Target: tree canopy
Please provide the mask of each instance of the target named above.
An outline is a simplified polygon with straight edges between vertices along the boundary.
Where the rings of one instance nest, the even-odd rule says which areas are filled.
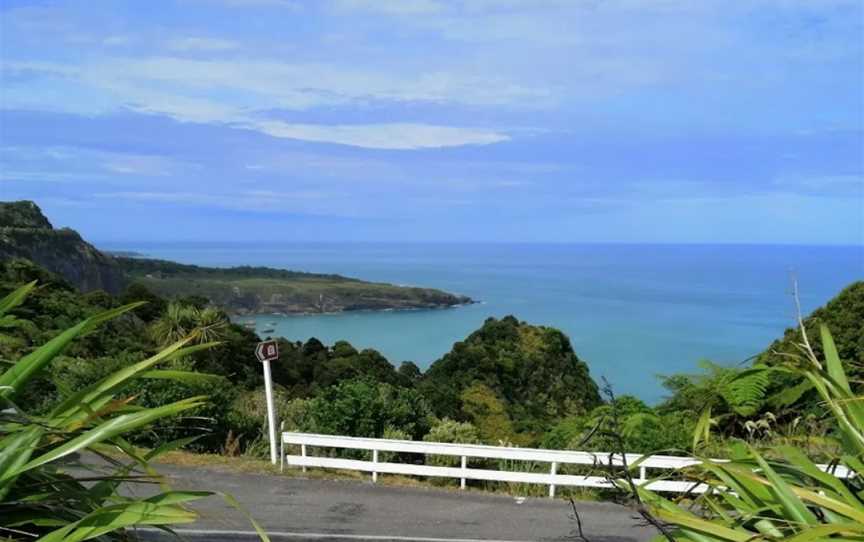
[[[510,421],[516,433],[540,434],[552,423],[567,416],[586,412],[601,402],[596,383],[591,379],[587,365],[577,357],[567,336],[557,329],[530,325],[511,316],[500,319],[490,318],[464,341],[457,342],[451,351],[431,365],[421,381],[420,388],[428,398],[437,416],[472,422],[476,416],[477,402],[491,404],[494,399],[503,404],[503,413]]]

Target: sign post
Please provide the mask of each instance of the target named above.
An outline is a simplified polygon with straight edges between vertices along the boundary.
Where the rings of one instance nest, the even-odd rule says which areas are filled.
[[[271,463],[275,465],[277,461],[276,428],[275,410],[272,385],[272,380],[270,362],[278,359],[278,343],[274,340],[266,340],[268,341],[259,342],[255,350],[256,359],[262,363],[265,383],[265,389],[267,412],[267,417],[269,438]]]

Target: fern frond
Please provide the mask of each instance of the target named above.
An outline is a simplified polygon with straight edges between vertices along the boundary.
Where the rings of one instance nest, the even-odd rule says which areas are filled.
[[[767,400],[766,393],[774,372],[773,368],[765,366],[756,366],[739,372],[726,381],[721,391],[723,398],[734,412],[742,416],[751,416],[757,413]]]

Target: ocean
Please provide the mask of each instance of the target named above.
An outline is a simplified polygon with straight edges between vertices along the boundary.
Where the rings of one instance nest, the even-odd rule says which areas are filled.
[[[176,244],[132,243],[100,247],[111,250],[134,250],[150,256],[188,263],[216,266],[259,265],[314,272],[335,273],[368,280],[432,287],[473,297],[479,304],[440,310],[373,312],[279,317],[267,315],[258,318],[263,322],[276,322],[276,334],[296,341],[316,337],[327,344],[343,338],[359,348],[376,348],[395,364],[408,359],[425,368],[489,318],[511,314],[529,323],[554,326],[567,333],[578,356],[589,364],[593,378],[606,377],[618,394],[631,393],[653,404],[665,395],[658,375],[695,371],[700,358],[726,364],[742,364],[796,323],[791,281],[797,280],[804,314],[828,301],[852,281],[864,279],[864,247],[697,245],[446,244],[218,244]]]

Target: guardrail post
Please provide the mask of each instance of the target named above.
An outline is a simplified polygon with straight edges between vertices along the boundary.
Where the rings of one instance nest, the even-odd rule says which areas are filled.
[[[551,462],[550,475],[554,477],[557,473],[557,462]],[[554,499],[555,495],[555,491],[556,487],[554,483],[550,483],[549,490],[549,497]]]
[[[306,444],[301,444],[301,455],[304,459],[307,455],[307,448]],[[307,468],[305,464],[302,467],[302,472],[305,473],[307,472]]]
[[[374,450],[373,451],[373,463],[378,463],[378,450],[376,449]],[[378,475],[377,471],[373,471],[372,474],[372,482],[375,483],[377,482]]]
[[[468,470],[467,469],[467,456],[462,455],[464,456],[461,456],[461,469],[464,471]],[[466,479],[467,478],[463,477],[460,480],[460,489],[464,490],[466,487]]]
[[[643,482],[647,479],[646,472],[646,467],[644,466],[640,466],[639,473],[639,477],[642,482]]]
[[[284,471],[284,462],[285,458],[284,449],[284,421],[280,422],[279,440],[280,444],[279,443],[280,466],[280,473]]]

